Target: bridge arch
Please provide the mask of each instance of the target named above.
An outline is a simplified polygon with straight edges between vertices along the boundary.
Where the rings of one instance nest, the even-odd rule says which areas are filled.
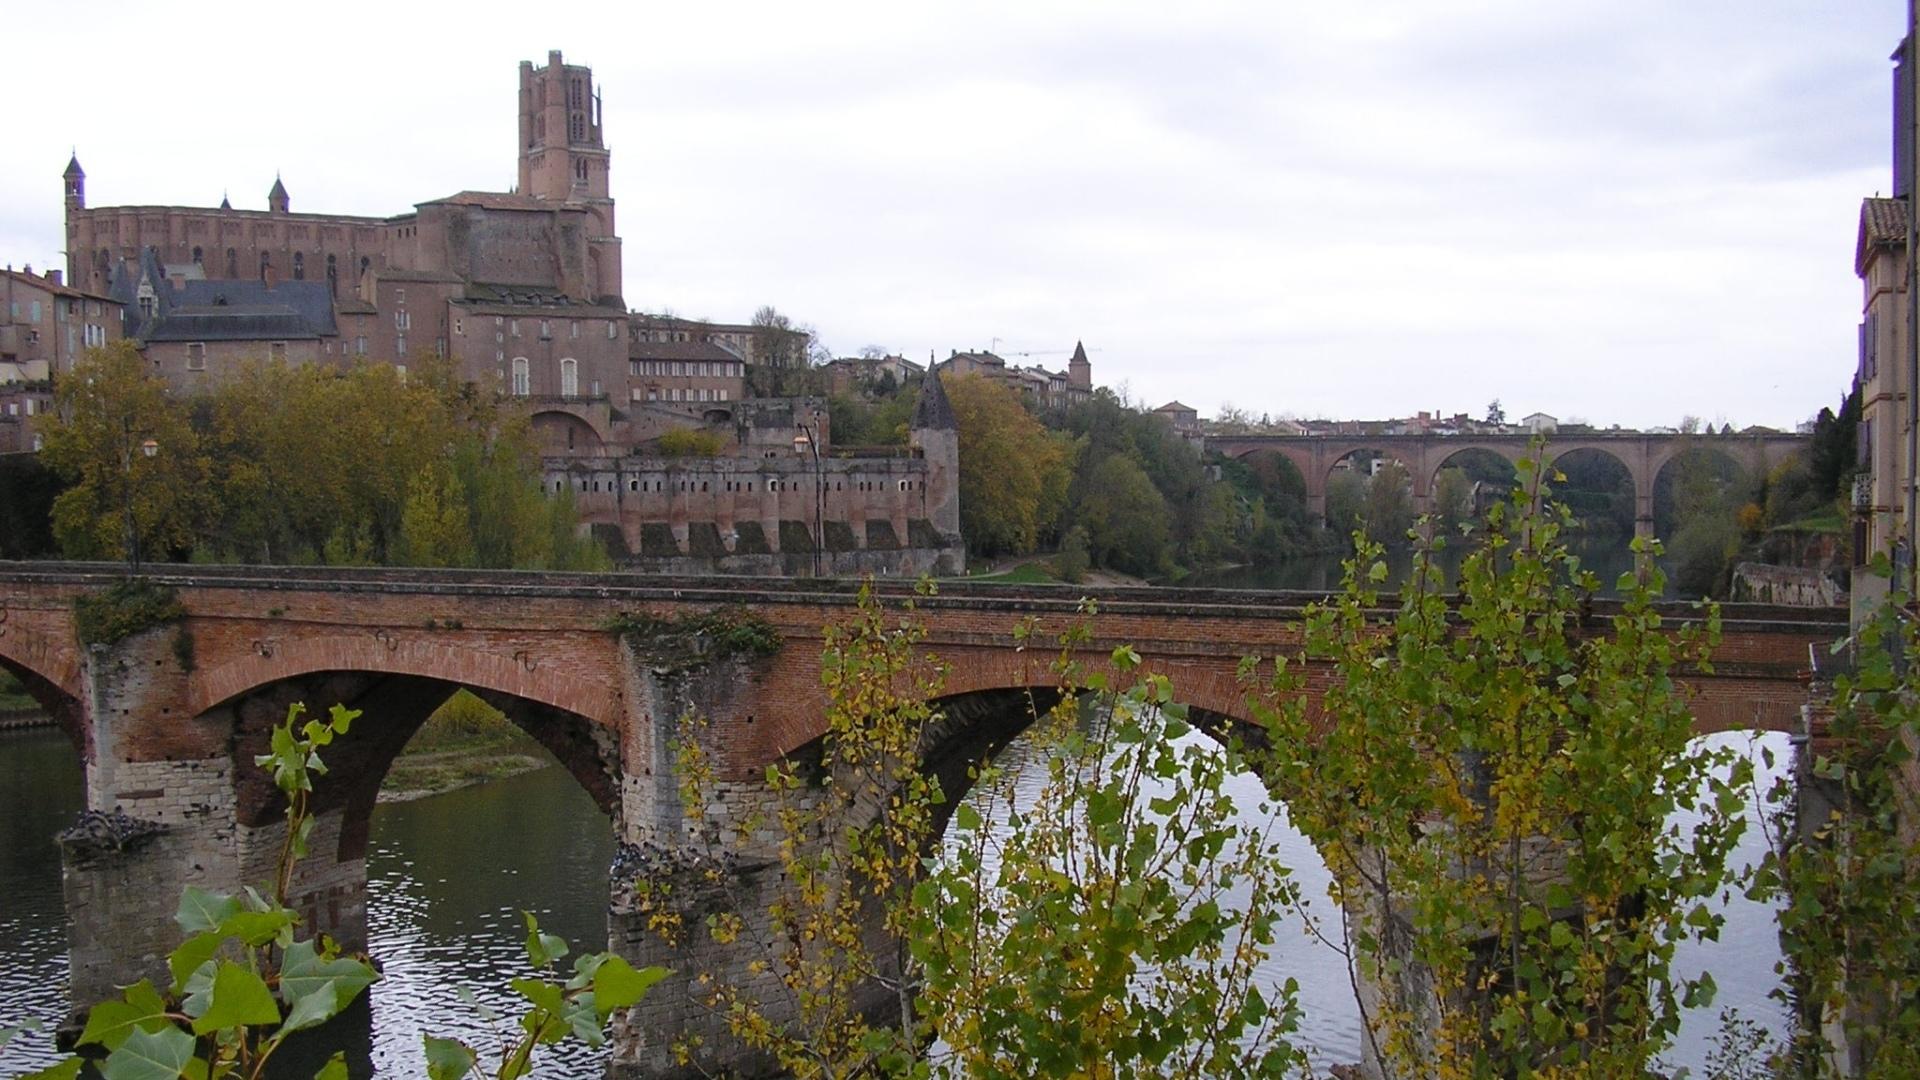
[[[59,644],[46,635],[23,626],[0,623],[0,667],[15,676],[29,695],[60,727],[83,760],[91,754],[91,744],[84,718],[81,677],[77,650],[70,644]]]

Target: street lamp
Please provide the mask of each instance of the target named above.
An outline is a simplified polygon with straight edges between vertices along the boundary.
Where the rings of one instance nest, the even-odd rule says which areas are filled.
[[[137,575],[140,568],[138,532],[135,522],[132,497],[133,477],[133,448],[129,431],[123,446],[123,504],[126,545],[129,559],[130,575]],[[154,438],[146,438],[139,446],[141,457],[148,459],[154,458],[159,450],[159,444]]]

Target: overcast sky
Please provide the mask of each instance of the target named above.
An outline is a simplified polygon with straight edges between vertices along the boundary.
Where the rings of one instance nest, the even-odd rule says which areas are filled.
[[[977,347],[1059,368],[1077,338],[1090,348],[1095,379],[1152,406],[1176,397],[1212,416],[1223,402],[1276,415],[1363,417],[1505,409],[1631,425],[1674,424],[1683,414],[1786,427],[1839,400],[1852,374],[1861,293],[1851,265],[1860,197],[1889,190],[1890,63],[1905,11],[1899,0],[1376,0],[1370,3],[737,3],[509,6],[334,3],[292,8],[255,2],[193,4],[191,19],[150,4],[26,5],[9,12],[0,52],[15,98],[0,177],[0,263],[61,264],[60,172],[77,146],[92,205],[180,203],[260,208],[278,170],[297,210],[386,215],[461,189],[507,189],[515,180],[517,63],[556,49],[593,68],[604,95],[629,307],[740,322],[767,303],[816,328],[840,355],[875,343],[917,358]]]

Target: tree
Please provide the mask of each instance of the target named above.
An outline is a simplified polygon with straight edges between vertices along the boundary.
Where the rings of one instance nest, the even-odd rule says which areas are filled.
[[[53,530],[62,551],[69,558],[131,558],[136,553],[160,561],[192,545],[206,469],[199,441],[184,412],[167,394],[164,383],[147,373],[146,365],[130,342],[117,342],[89,352],[55,390],[55,420],[46,428],[45,460],[68,485],[53,503]]]
[[[1709,900],[1727,886],[1726,858],[1740,831],[1741,787],[1751,781],[1751,764],[1691,743],[1694,721],[1673,669],[1704,661],[1718,634],[1717,613],[1676,630],[1653,608],[1661,582],[1623,579],[1624,600],[1604,634],[1584,629],[1582,612],[1597,584],[1558,539],[1570,516],[1549,502],[1543,479],[1529,462],[1521,469],[1525,489],[1488,514],[1488,541],[1465,560],[1457,599],[1448,597],[1429,548],[1420,548],[1396,613],[1376,615],[1387,568],[1376,544],[1361,547],[1340,598],[1309,613],[1303,659],[1331,665],[1333,676],[1314,716],[1297,699],[1301,668],[1279,662],[1263,717],[1273,745],[1264,774],[1300,829],[1324,852],[1349,919],[1351,961],[1359,981],[1370,985],[1369,1054],[1393,1077],[1534,1075],[1640,1076],[1677,1030],[1681,1007],[1711,996],[1711,979],[1679,980],[1669,966],[1675,942],[1716,932]],[[1678,809],[1696,813],[1702,822],[1691,834],[1668,829],[1667,816]]]
[[[1111,454],[1104,458],[1087,477],[1073,515],[1077,526],[1086,530],[1089,551],[1095,564],[1139,575],[1160,574],[1171,568],[1172,553],[1167,504],[1140,466],[1123,454]]]
[[[1504,424],[1506,419],[1505,412],[1500,399],[1496,398],[1489,403],[1486,413],[1486,422],[1490,424]]]
[[[755,312],[751,320],[754,331],[753,343],[754,361],[763,366],[774,368],[801,368],[807,366],[814,336],[804,328],[796,326],[790,318],[770,305],[764,305]]]
[[[1462,469],[1450,467],[1440,470],[1435,481],[1433,493],[1433,513],[1436,521],[1443,530],[1450,533],[1473,518],[1473,483]]]
[[[1363,513],[1368,539],[1389,547],[1404,545],[1415,518],[1410,476],[1406,467],[1397,460],[1388,459],[1376,468],[1371,478],[1366,481],[1366,493]]]
[[[1066,450],[1023,406],[1014,392],[995,382],[976,376],[942,379],[958,425],[962,531],[971,550],[982,555],[1019,554],[1034,551],[1043,532],[1053,528],[1068,475]]]

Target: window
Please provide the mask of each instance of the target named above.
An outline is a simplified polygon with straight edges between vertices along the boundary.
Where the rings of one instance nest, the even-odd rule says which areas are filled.
[[[729,400],[729,391],[723,388],[718,391],[718,401],[725,402]]]
[[[606,327],[607,331],[607,338],[610,340],[615,340],[617,336],[617,325],[614,321],[609,320]]]
[[[579,321],[570,320],[568,323],[569,335],[570,339],[577,339],[579,336]]]
[[[447,354],[447,339],[443,337],[435,339],[434,350],[435,357],[445,358]]]
[[[657,387],[649,386],[646,390],[646,395],[645,400],[649,402],[655,402],[659,400],[659,392]]]
[[[395,357],[405,356],[407,352],[407,339],[404,334],[396,335],[396,346]]]
[[[40,300],[33,300],[30,304],[30,314],[29,321],[38,324],[42,319],[42,308]]]
[[[454,336],[464,336],[463,319],[456,318],[454,321]]]
[[[191,259],[197,266],[203,264],[203,249],[196,245],[192,250]]]
[[[154,296],[150,295],[144,295],[139,297],[139,305],[143,318],[150,318],[154,315],[156,302]]]
[[[227,279],[238,279],[238,272],[237,253],[235,248],[227,248],[226,253],[226,275]]]
[[[551,340],[552,336],[549,320],[543,319],[539,321],[539,340]]]
[[[326,276],[330,295],[337,295],[337,269],[336,256],[329,254],[326,258]]]
[[[406,301],[405,289],[396,288],[394,292],[396,304],[404,305]]]
[[[577,360],[570,358],[563,358],[560,362],[560,393],[562,397],[571,398],[578,396],[578,369]]]
[[[272,261],[270,252],[262,251],[259,257],[259,278],[263,281],[267,279],[272,271]]]
[[[296,251],[293,255],[293,276],[295,280],[304,280],[304,254]]]
[[[270,342],[268,348],[268,357],[270,361],[284,362],[287,357],[287,342],[282,341],[278,342]]]
[[[206,363],[205,359],[206,349],[205,343],[189,343],[186,347],[186,369],[192,371],[205,371]]]
[[[515,357],[512,362],[512,393],[516,396],[530,396],[530,381],[529,360],[524,357]]]
[[[396,329],[403,331],[410,329],[410,313],[403,310],[396,312],[394,317]]]
[[[364,336],[358,336],[355,340],[355,355],[364,356],[368,354],[367,338]]]
[[[408,382],[408,370],[405,364],[396,364],[395,368],[398,379],[403,386]]]
[[[44,447],[44,436],[37,432],[33,434],[32,446],[33,452],[40,452]]]
[[[520,333],[517,319],[509,321],[508,329],[509,335],[516,338],[520,336]]]

